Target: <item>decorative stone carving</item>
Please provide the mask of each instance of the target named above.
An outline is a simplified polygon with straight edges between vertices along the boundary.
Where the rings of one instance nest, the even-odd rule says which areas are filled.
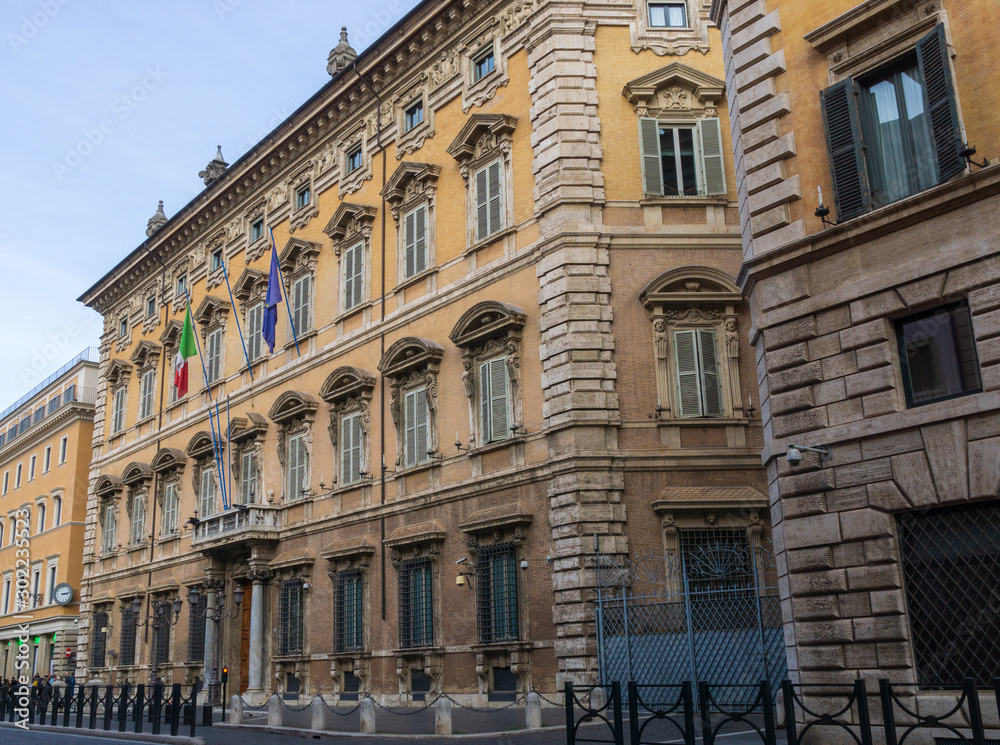
[[[160,200],[156,211],[152,217],[148,220],[147,224],[146,235],[150,237],[166,224],[167,224],[168,220],[165,214],[162,200]]]
[[[725,81],[714,77],[680,62],[674,62],[657,70],[630,81],[624,85],[623,95],[635,108],[637,117],[665,117],[673,119],[698,119],[716,116],[718,107],[725,94]]]
[[[439,58],[432,66],[429,73],[431,81],[435,86],[439,86],[453,78],[460,73],[460,53],[457,48],[453,47],[442,52]]]
[[[343,366],[337,369],[326,380],[320,390],[320,397],[330,405],[328,431],[332,447],[337,458],[335,462],[339,465],[342,461],[342,455],[338,449],[341,418],[345,416],[358,412],[362,435],[361,460],[361,472],[370,473],[369,455],[370,449],[370,404],[375,383],[375,378],[371,373],[359,368]],[[340,468],[336,467],[332,483],[337,484],[341,479]]]
[[[348,67],[347,66],[357,58],[357,53],[350,45],[348,41],[348,34],[346,26],[342,26],[341,30],[339,43],[332,49],[328,56],[327,72],[334,78]]]
[[[214,159],[210,161],[205,170],[199,172],[199,178],[202,178],[206,187],[212,185],[224,175],[229,165],[225,160],[221,152],[221,145],[219,145]]]
[[[691,51],[696,51],[706,54],[710,48],[708,33],[710,0],[687,0],[685,10],[688,19],[687,28],[664,28],[650,26],[648,6],[644,0],[635,0],[635,21],[630,24],[631,38],[631,50],[636,53],[649,49],[659,56],[672,55],[682,56]]]
[[[389,205],[393,219],[398,224],[402,213],[406,212],[422,202],[427,202],[429,211],[434,209],[438,178],[442,168],[436,165],[408,161],[400,164],[386,184],[381,193]]]
[[[396,466],[402,466],[405,440],[404,423],[400,408],[402,399],[406,391],[421,386],[425,387],[428,412],[428,454],[437,454],[439,450],[438,437],[438,371],[444,350],[433,341],[414,337],[406,337],[394,343],[385,353],[379,363],[378,369],[390,382],[390,410],[396,430],[397,444]]]

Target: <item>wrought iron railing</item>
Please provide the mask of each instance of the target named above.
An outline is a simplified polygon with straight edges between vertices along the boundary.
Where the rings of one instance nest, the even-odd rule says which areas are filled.
[[[276,532],[280,527],[280,508],[267,505],[250,505],[238,507],[234,505],[232,509],[215,515],[199,518],[194,530],[193,542],[213,540],[223,536],[230,537],[243,532],[255,531]]]

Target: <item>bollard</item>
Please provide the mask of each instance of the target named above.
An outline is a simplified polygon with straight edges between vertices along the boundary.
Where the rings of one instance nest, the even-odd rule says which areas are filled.
[[[591,690],[590,697],[590,708],[593,710],[601,710],[607,703],[607,695],[605,689],[601,687],[596,687]]]
[[[437,701],[435,705],[435,735],[452,735],[452,703],[449,699],[442,696]]]
[[[310,709],[311,719],[310,729],[315,730],[322,730],[325,726],[324,700],[318,695],[312,700]]]
[[[371,698],[365,697],[360,704],[360,731],[364,734],[375,734],[376,730],[375,707],[374,702]]]
[[[273,694],[268,701],[268,726],[282,726],[282,702],[280,698],[277,694]]]
[[[229,724],[243,724],[243,709],[244,703],[242,697],[239,695],[233,695],[231,699],[229,718]]]
[[[526,696],[525,705],[525,725],[527,729],[537,729],[542,727],[541,704],[541,699],[538,693],[532,691]]]

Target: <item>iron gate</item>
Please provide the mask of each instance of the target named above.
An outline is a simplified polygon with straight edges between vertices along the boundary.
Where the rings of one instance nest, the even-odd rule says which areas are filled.
[[[769,546],[748,539],[746,530],[681,531],[678,552],[649,552],[626,559],[597,554],[597,618],[600,673],[602,686],[615,681],[633,681],[641,685],[664,685],[703,681],[727,687],[726,705],[752,701],[761,680],[769,680],[776,691],[787,674],[780,605],[773,554]]]

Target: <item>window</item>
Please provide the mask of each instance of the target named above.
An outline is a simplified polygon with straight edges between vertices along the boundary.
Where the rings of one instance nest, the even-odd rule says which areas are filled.
[[[36,425],[44,419],[45,415],[45,407],[40,407],[34,411],[33,420],[32,424]]]
[[[359,305],[363,299],[364,243],[359,243],[344,251],[343,265],[344,285],[344,311],[349,310]]]
[[[3,590],[3,615],[8,614],[10,609],[10,596],[12,580],[9,577],[4,579]]]
[[[682,2],[649,2],[649,27],[665,28],[683,28],[687,26],[686,3]]]
[[[36,455],[31,455],[29,461],[29,473],[28,478],[29,482],[34,480],[35,476],[36,468]]]
[[[112,434],[114,435],[123,431],[125,427],[126,407],[126,387],[120,387],[115,390],[113,396],[112,423]]]
[[[51,399],[48,404],[48,414],[50,415],[54,413],[58,409],[60,401],[60,396],[57,395]]]
[[[400,648],[432,646],[434,641],[433,628],[432,583],[431,563],[428,558],[409,560],[403,563],[400,570],[399,607],[399,620]]]
[[[917,406],[977,392],[982,389],[975,341],[968,307],[965,301],[904,318],[896,321],[896,328],[905,394],[908,406]]]
[[[255,242],[261,239],[264,234],[264,221],[263,217],[255,219],[251,224],[250,229],[250,241]]]
[[[212,252],[211,257],[211,271],[215,271],[219,269],[223,266],[223,248],[218,248]]]
[[[258,303],[248,309],[247,314],[247,353],[250,361],[253,362],[260,358],[263,352],[263,339],[262,335],[263,327],[263,322],[265,307],[263,303]]]
[[[359,570],[337,572],[334,579],[334,616],[335,652],[360,651],[363,647],[363,623],[362,578]]]
[[[989,611],[994,608],[996,589],[1000,583],[1000,502],[993,502],[916,511],[897,515],[897,525],[904,586],[918,683],[922,686],[957,683],[969,677],[986,686],[996,674],[996,660],[1000,658],[1000,615]]]
[[[22,479],[22,464],[18,463],[16,467],[15,478],[15,489],[20,488]]]
[[[493,47],[490,47],[473,58],[473,82],[477,82],[484,78],[495,70],[495,55]]]
[[[289,655],[302,653],[303,648],[303,604],[302,581],[297,579],[282,581],[279,588],[279,655]]]
[[[9,492],[9,478],[10,474],[9,470],[5,470],[3,475],[2,490],[2,494],[5,495]]]
[[[476,573],[477,585],[477,619],[479,642],[485,644],[519,639],[518,617],[517,564],[515,546],[510,543],[481,547],[477,555]]]
[[[404,110],[404,132],[409,131],[424,121],[424,115],[423,100],[419,99]]]
[[[62,507],[63,501],[61,497],[57,496],[52,498],[55,510],[54,523],[54,527],[59,527],[62,523]]]
[[[722,395],[718,362],[716,331],[707,329],[675,330],[674,340],[676,371],[681,417],[704,417],[721,416],[723,412]]]
[[[42,533],[46,528],[47,509],[45,504],[38,504],[38,511],[37,532]]]
[[[341,418],[341,484],[346,485],[360,481],[360,474],[362,467],[362,439],[361,416],[359,412]]]
[[[56,579],[57,569],[56,565],[50,565],[48,569],[47,585],[46,585],[48,600],[48,604],[54,603],[54,592],[56,584]]]
[[[206,466],[202,468],[201,473],[200,516],[204,518],[215,514],[215,499],[216,491],[215,476],[211,468]]]
[[[177,519],[179,508],[179,497],[176,483],[167,483],[164,488],[164,502],[161,529],[164,536],[170,536],[176,531],[177,525]]]
[[[409,278],[421,273],[427,269],[427,205],[421,205],[404,216],[404,277]]]
[[[962,146],[947,43],[942,25],[916,43],[915,50],[863,76],[844,80],[821,92],[821,99],[838,219],[844,220],[910,196],[947,180],[965,169],[965,162],[958,154]]]
[[[509,383],[506,356],[481,363],[479,368],[480,430],[487,439],[483,444],[504,440],[511,436],[510,424]]]
[[[104,668],[106,660],[106,652],[108,613],[104,610],[96,610],[92,617],[90,666],[94,668]]]
[[[118,337],[123,338],[127,336],[128,328],[128,324],[127,317],[123,316],[119,322]]]
[[[641,118],[639,122],[644,190],[647,194],[662,196],[701,196],[726,194],[725,170],[720,120],[716,118],[701,119],[693,125],[664,123],[652,118]]]
[[[186,274],[182,274],[177,276],[175,284],[175,295],[178,297],[182,297],[186,295]]]
[[[41,569],[39,567],[34,569],[32,573],[31,588],[32,597],[31,598],[31,607],[33,608],[38,607],[41,603]]]
[[[296,334],[300,335],[310,330],[311,278],[311,274],[295,279],[292,285],[291,301],[292,309],[292,321]]]
[[[159,666],[165,665],[170,662],[170,635],[172,610],[170,602],[161,602],[154,612],[156,620],[153,630],[152,647],[151,653],[154,663]],[[161,601],[166,601],[166,598],[161,598]]]
[[[347,152],[346,159],[346,173],[349,174],[357,170],[363,166],[363,153],[362,146],[359,144]]]
[[[107,504],[104,508],[104,518],[102,544],[103,553],[109,553],[115,550],[115,545],[117,541],[117,521],[113,505]]]
[[[298,499],[302,496],[307,485],[307,476],[308,456],[305,443],[305,437],[302,433],[289,436],[288,443],[288,456],[286,498],[290,500]]]
[[[152,297],[147,298],[146,305],[146,318],[152,318],[156,313],[156,301],[155,296],[150,296]]]
[[[427,400],[427,393],[425,388],[421,388],[406,393],[405,400],[404,425],[405,443],[405,463],[407,467],[418,465],[429,460],[429,426]]]
[[[241,502],[246,505],[256,503],[258,491],[258,472],[257,459],[252,449],[248,449],[241,454],[241,468],[240,473],[241,477],[240,490]]]
[[[43,452],[43,473],[47,473],[50,469],[51,465],[51,454],[52,450],[50,445],[46,446]]]
[[[120,647],[119,652],[119,664],[123,666],[130,666],[136,664],[136,639],[137,635],[136,614],[132,611],[131,602],[126,602],[122,607],[121,630],[119,643]]]
[[[188,623],[188,662],[202,662],[204,658],[204,650],[205,614],[207,607],[207,593],[201,593],[196,603],[188,605],[189,618]]]
[[[496,233],[504,227],[502,190],[502,166],[500,160],[496,160],[475,173],[476,203],[476,237],[477,241],[483,240]]]
[[[299,187],[295,194],[295,200],[294,204],[296,210],[302,209],[310,204],[311,198],[311,190],[309,184]]]
[[[144,540],[145,518],[145,512],[146,510],[144,496],[138,492],[132,496],[132,503],[130,533],[129,541],[131,546],[136,546],[142,544]]]
[[[745,529],[687,529],[679,531],[680,551],[686,571],[690,591],[696,598],[698,593],[733,593],[739,591],[753,592],[754,584],[753,560]],[[740,628],[746,622],[731,618],[730,623]]]
[[[210,385],[214,384],[221,378],[222,372],[223,336],[223,329],[218,328],[209,332],[206,342],[207,349],[206,362],[206,372],[207,378],[206,383]]]
[[[63,436],[60,441],[59,462],[60,465],[65,463],[67,458],[68,444],[68,436]]]
[[[139,416],[140,420],[153,416],[154,402],[155,379],[156,375],[154,368],[143,373],[140,388],[140,405]]]

